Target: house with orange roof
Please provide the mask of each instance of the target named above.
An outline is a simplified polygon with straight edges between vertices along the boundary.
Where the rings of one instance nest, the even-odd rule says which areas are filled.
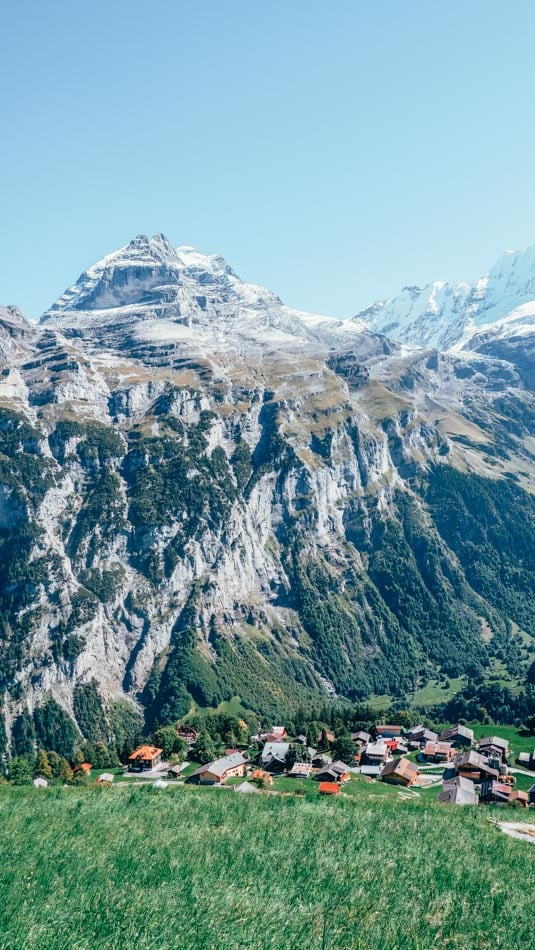
[[[340,794],[341,785],[335,782],[324,781],[319,782],[319,793],[327,795],[336,795]]]
[[[143,745],[134,751],[129,757],[130,764],[128,770],[138,772],[156,769],[161,762],[163,750],[159,748],[147,745]]]
[[[273,785],[273,776],[270,772],[260,769],[256,769],[251,776],[253,780],[262,781],[268,785]]]

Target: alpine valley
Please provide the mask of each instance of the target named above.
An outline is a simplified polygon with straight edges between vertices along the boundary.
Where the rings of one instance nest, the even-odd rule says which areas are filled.
[[[346,321],[295,311],[268,290],[241,280],[220,256],[206,256],[157,236],[141,237],[87,269],[35,324],[14,307],[0,308],[0,644],[1,750],[23,729],[51,730],[66,722],[90,739],[119,730],[127,717],[142,711],[147,725],[174,723],[195,704],[207,707],[238,696],[245,707],[269,717],[307,702],[362,701],[374,695],[403,700],[436,678],[456,678],[474,691],[497,671],[526,713],[531,709],[535,628],[535,249],[506,255],[474,286],[437,283],[423,289],[411,287]]]

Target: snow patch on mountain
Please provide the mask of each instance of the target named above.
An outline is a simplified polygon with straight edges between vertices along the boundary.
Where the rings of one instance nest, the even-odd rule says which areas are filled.
[[[206,255],[188,246],[173,247],[162,234],[151,237],[137,236],[130,244],[89,267],[41,318],[41,324],[93,336],[94,342],[108,342],[115,336],[115,350],[129,334],[138,343],[166,343],[212,350],[240,349],[252,345],[267,349],[300,346],[307,342],[328,350],[331,346],[346,345],[365,328],[363,321],[350,322],[288,308],[270,289],[240,279],[221,255]]]
[[[454,284],[437,281],[423,287],[406,287],[394,298],[379,301],[357,314],[355,320],[367,322],[372,330],[383,333],[392,339],[417,347],[431,347],[443,350],[469,348],[471,339],[483,330],[493,327],[494,335],[509,335],[535,333],[535,247],[529,247],[522,250],[505,252],[487,274],[471,285],[466,283]]]

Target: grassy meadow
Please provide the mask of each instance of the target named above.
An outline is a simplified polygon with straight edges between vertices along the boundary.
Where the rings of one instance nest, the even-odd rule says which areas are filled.
[[[0,947],[4,950],[60,950],[176,948],[180,950],[238,950],[301,947],[340,950],[483,950],[487,948],[526,948],[533,945],[533,907],[535,903],[535,847],[502,835],[487,819],[496,816],[535,821],[534,813],[439,806],[427,798],[403,801],[397,796],[349,795],[332,800],[303,798],[294,794],[241,796],[228,789],[200,789],[176,785],[160,791],[150,787],[67,789],[0,788],[1,847],[0,878]]]

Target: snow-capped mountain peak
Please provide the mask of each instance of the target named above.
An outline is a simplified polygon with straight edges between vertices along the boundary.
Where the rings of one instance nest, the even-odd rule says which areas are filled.
[[[139,235],[126,246],[107,256],[85,270],[75,284],[68,288],[42,317],[41,322],[61,330],[91,338],[98,344],[111,343],[116,350],[123,343],[171,345],[205,352],[232,348],[240,350],[252,346],[283,348],[307,343],[327,349],[336,344],[346,346],[364,327],[362,322],[350,322],[303,312],[285,306],[278,296],[264,287],[242,280],[220,254],[206,255],[185,244],[175,249],[163,234],[151,236]]]
[[[413,286],[405,287],[396,297],[379,301],[358,313],[356,319],[365,320],[372,330],[383,333],[395,340],[414,346],[433,347],[443,350],[468,346],[470,339],[484,327],[493,326],[493,333],[498,332],[503,320],[507,320],[508,334],[514,331],[514,312],[535,300],[535,247],[528,247],[521,250],[504,252],[488,273],[472,284],[463,283],[453,284],[442,281],[435,281],[421,288]],[[517,313],[522,319],[525,333],[526,310]]]

